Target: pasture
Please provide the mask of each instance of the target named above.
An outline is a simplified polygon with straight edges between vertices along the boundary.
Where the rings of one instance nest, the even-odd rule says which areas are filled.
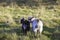
[[[50,8],[50,6],[46,7],[48,6],[41,6],[41,9],[40,7],[36,8],[32,8],[24,6],[22,7],[15,6],[17,7],[14,6],[10,7],[11,6],[4,7],[0,6],[0,40],[60,40],[60,5],[54,5],[52,9],[48,9]],[[34,34],[31,30],[30,30],[27,35],[23,35],[21,28],[20,20],[23,16],[24,17],[27,19],[29,15],[30,17],[32,15],[38,18],[39,18],[43,21],[44,25],[43,32],[41,36],[42,37],[38,37],[38,35],[35,39]]]

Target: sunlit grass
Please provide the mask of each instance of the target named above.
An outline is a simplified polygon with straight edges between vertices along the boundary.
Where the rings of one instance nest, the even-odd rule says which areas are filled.
[[[7,25],[5,25],[3,26],[3,25],[0,25],[0,29],[2,32],[4,32],[2,35],[0,32],[1,36],[0,36],[0,39],[4,40],[3,39],[6,39],[6,40],[17,40],[20,39],[20,40],[40,40],[40,37],[37,38],[34,37],[33,33],[31,33],[31,31],[27,35],[23,35],[23,33],[21,32],[21,28],[19,28],[21,25],[19,21],[20,18],[25,17],[27,19],[29,16],[34,16],[38,18],[42,19],[43,22],[44,24],[44,30],[43,30],[43,33],[41,37],[42,40],[51,40],[52,38],[51,38],[51,34],[52,34],[57,31],[56,30],[59,30],[60,33],[60,29],[59,28],[60,28],[59,26],[60,26],[60,6],[54,6],[54,9],[46,9],[45,6],[43,6],[41,8],[33,9],[32,8],[28,8],[24,6],[22,9],[21,7],[17,7],[17,8],[16,7],[2,7],[0,6],[0,24],[7,24]],[[12,29],[11,28],[13,28],[14,30],[13,29],[14,33],[11,34]],[[3,30],[7,31],[7,33],[6,34],[4,34],[5,33]],[[18,19],[18,22],[15,22],[15,20],[17,20]],[[15,27],[20,29],[14,29]],[[8,24],[7,24],[7,21],[9,21]],[[10,33],[8,33],[9,31]],[[16,18],[14,19],[14,18]],[[58,27],[58,29],[57,28]],[[7,26],[8,25],[8,26]],[[7,27],[6,26],[7,26]]]

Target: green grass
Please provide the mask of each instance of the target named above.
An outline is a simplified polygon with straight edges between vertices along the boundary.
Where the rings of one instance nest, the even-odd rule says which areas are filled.
[[[31,31],[30,32],[29,31],[27,35],[23,35],[23,33],[21,32],[21,29],[19,27],[18,30],[17,29],[14,29],[12,30],[11,28],[5,28],[3,32],[3,29],[0,30],[1,33],[0,33],[0,38],[1,40],[17,40],[20,39],[20,40],[40,40],[41,38],[42,40],[50,40],[50,38],[43,34],[41,35],[41,37],[38,37],[38,36],[36,38],[34,37],[34,33],[32,33]],[[13,30],[15,30],[13,31]],[[45,37],[43,38],[43,37]],[[2,31],[2,32],[1,31]]]
[[[53,38],[54,36],[52,36],[53,35],[53,33],[59,33],[60,32],[60,6],[58,5],[57,6],[55,5],[55,6],[53,6],[54,7],[54,9],[46,9],[46,6],[41,6],[41,8],[39,7],[40,8],[33,9],[29,7],[28,8],[25,6],[21,8],[21,7],[18,7],[16,8],[16,7],[2,7],[0,6],[0,24],[2,24],[2,25],[0,25],[0,40],[19,40],[20,39],[20,40],[40,40],[41,39],[41,40],[59,40],[59,38]],[[43,22],[44,23],[44,29],[42,34],[41,37],[37,37],[37,38],[34,37],[34,34],[31,31],[30,32],[29,31],[27,35],[23,35],[22,31],[21,31],[21,24],[19,23],[19,19],[21,19],[22,17],[25,17],[27,20],[28,16],[32,16],[32,15],[40,19],[42,19]],[[8,24],[6,23],[8,21]],[[6,25],[3,25],[3,24],[6,24]],[[17,29],[14,29],[17,28]],[[17,21],[16,20],[17,20]],[[16,22],[15,21],[16,21]],[[57,31],[58,30],[58,31]],[[59,35],[60,35],[60,34]]]

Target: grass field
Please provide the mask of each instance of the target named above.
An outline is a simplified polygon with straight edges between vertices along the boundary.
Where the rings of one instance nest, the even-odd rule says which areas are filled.
[[[11,6],[4,7],[0,6],[0,40],[59,40],[60,38],[60,5],[58,5],[46,6],[42,5],[41,7],[36,8],[32,8],[24,6],[20,7],[16,6],[15,8],[15,6],[9,7]],[[23,35],[21,28],[21,25],[19,21],[22,17],[25,17],[27,20],[28,16],[34,16],[42,20],[44,24],[43,32],[41,36],[42,37],[39,37],[35,38],[34,35],[31,30],[29,31],[27,35]],[[7,22],[8,22],[8,23],[7,24]]]

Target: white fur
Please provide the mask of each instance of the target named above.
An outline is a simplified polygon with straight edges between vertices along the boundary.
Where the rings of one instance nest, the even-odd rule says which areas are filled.
[[[42,33],[43,29],[43,23],[40,19],[38,23],[38,28],[40,32],[40,35]]]
[[[35,30],[32,30],[35,32],[36,34],[38,29],[40,33],[41,34],[43,30],[43,23],[40,19],[37,25],[38,25],[38,28],[35,28]],[[36,19],[37,18],[32,18],[31,22],[32,21]]]
[[[32,18],[31,21],[35,20],[37,18]]]

